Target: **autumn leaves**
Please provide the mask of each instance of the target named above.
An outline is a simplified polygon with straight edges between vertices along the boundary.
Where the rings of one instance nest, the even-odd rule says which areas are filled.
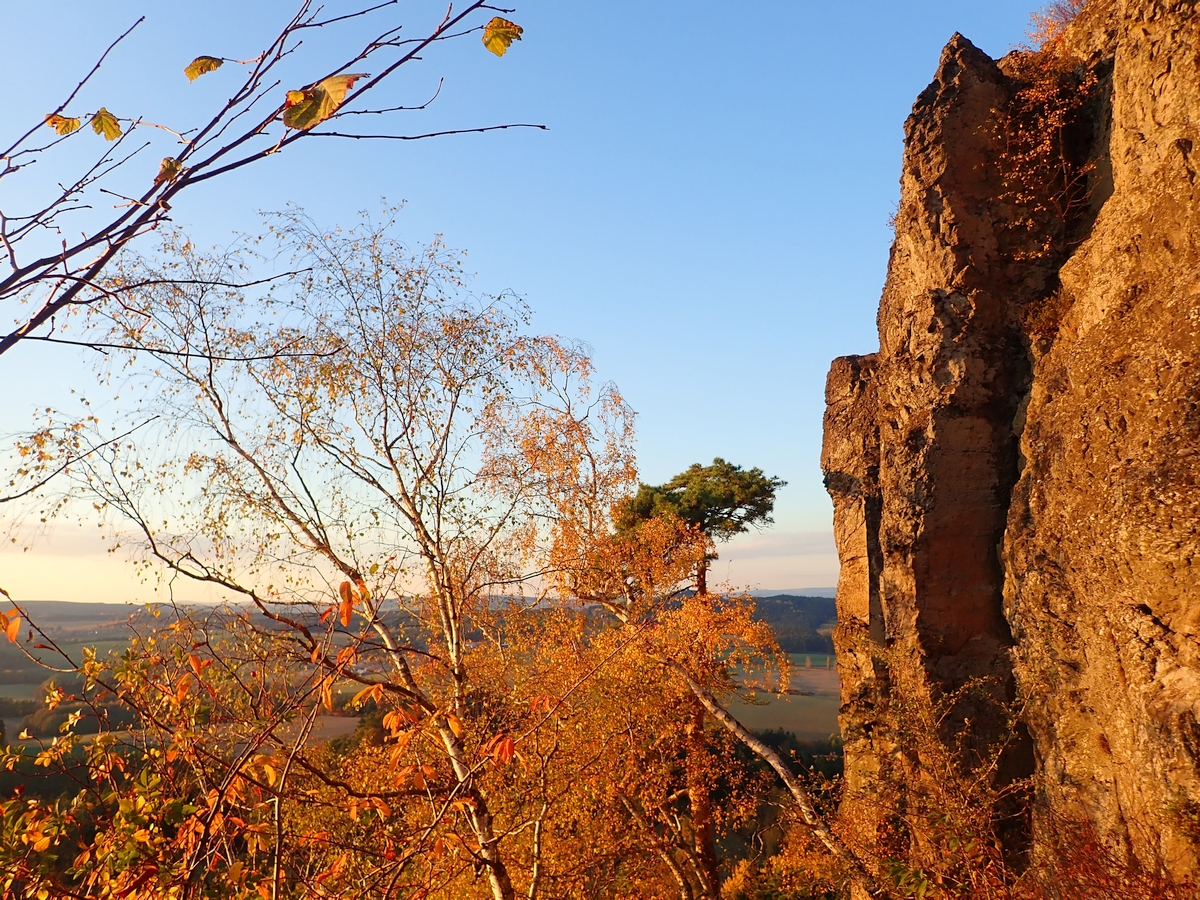
[[[103,106],[89,117],[89,121],[94,132],[109,141],[116,140],[123,133],[118,119]],[[81,128],[81,119],[77,117],[68,117],[55,113],[46,116],[46,125],[52,128],[61,136],[66,136]]]
[[[338,73],[326,77],[304,88],[288,90],[279,111],[279,115],[286,130],[306,132],[334,117],[358,81],[371,76],[365,73]],[[503,57],[514,41],[522,40],[523,27],[497,15],[482,27],[482,42],[489,52]],[[86,117],[94,132],[110,142],[118,140],[125,132],[121,123],[142,124],[142,119],[120,119],[103,106]],[[230,60],[220,57],[200,55],[185,67],[184,73],[190,83],[219,69],[227,62],[255,65],[263,61],[261,56],[250,60]],[[61,109],[45,116],[45,124],[62,137],[67,137],[82,128],[83,118],[64,115]],[[179,157],[165,157],[153,182],[156,188],[172,181],[179,175],[183,167]],[[180,141],[186,146],[191,143],[180,134]]]

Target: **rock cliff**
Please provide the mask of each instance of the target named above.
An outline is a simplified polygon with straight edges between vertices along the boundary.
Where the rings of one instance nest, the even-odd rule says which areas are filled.
[[[838,633],[848,788],[843,811],[862,842],[879,840],[888,819],[929,774],[921,753],[906,751],[902,707],[915,693],[942,707],[934,732],[966,765],[993,752],[995,784],[1031,779],[1009,854],[1028,858],[1061,822],[1084,822],[1110,849],[1179,880],[1200,873],[1200,184],[1200,7],[1192,0],[1090,0],[1068,30],[1041,51],[992,60],[959,35],[951,40],[908,122],[896,235],[878,316],[879,352],[835,361],[828,379],[823,465],[834,506],[840,565]]]

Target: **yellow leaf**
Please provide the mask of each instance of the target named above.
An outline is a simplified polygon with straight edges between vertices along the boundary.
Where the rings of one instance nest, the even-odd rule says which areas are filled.
[[[81,122],[79,118],[71,117],[67,117],[57,114],[50,114],[45,117],[46,125],[55,129],[58,134],[62,135],[66,135],[78,130],[81,126]]]
[[[46,851],[49,847],[51,843],[51,836],[45,836],[34,843],[33,848],[34,852],[40,853]]]
[[[8,623],[6,629],[6,635],[11,643],[15,643],[17,640],[22,619],[18,616],[14,616]]]
[[[461,737],[465,729],[460,719],[455,714],[451,713],[446,715],[447,721],[450,728],[456,737]]]
[[[288,91],[286,100],[283,120],[286,127],[301,130],[308,130],[331,117],[343,102],[348,92],[357,80],[368,76],[362,73],[330,76],[305,91]]]
[[[181,166],[179,160],[169,157],[162,160],[159,171],[154,181],[156,187],[160,185],[171,181],[175,179],[181,170]]]
[[[223,65],[224,59],[208,56],[200,56],[195,59],[185,68],[184,73],[190,81],[194,81],[201,76],[219,68]]]
[[[510,21],[500,17],[494,17],[485,26],[482,37],[482,42],[488,50],[498,56],[502,56],[507,52],[513,41],[522,39],[523,28]]]
[[[91,118],[91,125],[95,133],[102,135],[108,141],[115,140],[121,136],[122,130],[116,117],[102,106]]]

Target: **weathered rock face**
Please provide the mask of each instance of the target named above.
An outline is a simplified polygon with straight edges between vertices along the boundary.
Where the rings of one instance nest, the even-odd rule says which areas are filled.
[[[834,505],[841,568],[838,631],[850,805],[874,791],[903,789],[914,762],[898,763],[886,658],[908,660],[936,697],[980,677],[1022,702],[1033,755],[1012,744],[1001,778],[1034,774],[1040,791],[1034,817],[1090,821],[1107,843],[1179,878],[1200,872],[1200,300],[1200,184],[1200,6],[1189,0],[1091,0],[1058,48],[1096,83],[1096,94],[1069,135],[1083,159],[1090,200],[1067,219],[1015,195],[996,118],[1012,107],[1018,89],[1008,60],[996,64],[958,35],[946,46],[935,81],[920,97],[909,120],[897,235],[879,313],[880,352],[837,360],[829,376],[824,465]],[[1046,184],[1044,200],[1061,199],[1061,185]]]

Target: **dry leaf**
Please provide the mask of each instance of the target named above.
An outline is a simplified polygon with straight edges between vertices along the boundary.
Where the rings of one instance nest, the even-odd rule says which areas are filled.
[[[66,117],[59,114],[50,114],[45,117],[46,124],[50,127],[56,130],[59,135],[67,135],[77,130],[81,127],[81,122],[79,118],[71,117]]]
[[[201,76],[219,68],[224,64],[224,59],[208,56],[200,56],[195,59],[185,68],[184,73],[190,81],[194,81]]]
[[[308,130],[331,117],[344,101],[346,95],[356,81],[369,76],[363,73],[330,76],[305,91],[288,91],[286,98],[283,120],[286,127],[301,130]]]
[[[510,21],[500,17],[494,17],[485,26],[482,37],[482,42],[488,50],[498,56],[502,56],[507,52],[513,41],[522,39],[523,28]]]
[[[105,108],[101,107],[91,118],[91,126],[96,133],[102,135],[107,141],[114,141],[122,135],[122,131],[118,119]]]

